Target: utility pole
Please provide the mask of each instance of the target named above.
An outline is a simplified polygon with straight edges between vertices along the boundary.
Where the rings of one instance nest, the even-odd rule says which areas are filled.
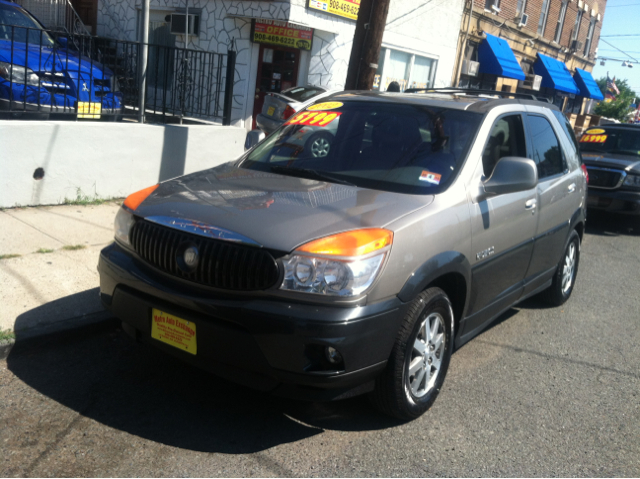
[[[390,0],[362,0],[360,6],[347,75],[345,90],[369,90],[373,87],[374,78],[378,65],[382,40],[389,8]]]
[[[147,75],[148,47],[149,27],[149,10],[150,0],[142,0],[142,27],[139,40],[140,46],[140,55],[139,64],[140,68],[139,72],[140,76],[139,81],[139,105],[138,118],[140,123],[144,123],[145,119],[145,99]]]

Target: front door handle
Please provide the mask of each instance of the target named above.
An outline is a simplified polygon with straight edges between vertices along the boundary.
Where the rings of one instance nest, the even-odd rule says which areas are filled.
[[[536,199],[530,199],[526,201],[525,206],[526,209],[533,209],[536,207],[537,201]]]
[[[576,188],[576,184],[574,183],[573,183],[568,186],[568,192],[571,193],[575,192]]]

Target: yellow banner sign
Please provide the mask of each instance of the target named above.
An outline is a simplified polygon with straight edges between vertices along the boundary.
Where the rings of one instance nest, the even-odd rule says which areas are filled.
[[[350,19],[357,20],[360,4],[360,0],[308,0],[308,8]]]
[[[253,20],[252,42],[257,43],[264,43],[284,46],[308,51],[311,50],[313,38],[313,29],[276,20]]]

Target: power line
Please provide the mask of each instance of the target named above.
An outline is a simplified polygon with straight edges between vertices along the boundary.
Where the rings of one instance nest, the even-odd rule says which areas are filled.
[[[616,35],[601,35],[600,38],[605,37],[636,37],[640,36],[640,34],[618,34]]]
[[[608,6],[605,8],[609,9],[610,8],[621,7],[636,6],[640,6],[640,3],[631,3],[633,4],[617,5]]]
[[[622,53],[628,56],[637,62],[638,62],[638,60],[626,52],[618,48],[605,40],[604,40],[601,38],[600,40],[606,43]]]

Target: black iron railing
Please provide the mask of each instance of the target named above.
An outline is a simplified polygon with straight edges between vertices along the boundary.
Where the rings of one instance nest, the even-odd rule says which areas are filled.
[[[0,116],[7,118],[22,118],[30,116],[53,119],[72,118],[108,119],[117,120],[125,118],[137,119],[139,115],[141,67],[140,63],[142,44],[86,35],[72,34],[6,25],[0,25]],[[224,118],[226,100],[230,111],[232,91],[225,92],[226,85],[233,89],[233,82],[226,81],[228,55],[196,50],[149,44],[146,74],[145,117],[147,121],[174,123],[190,118],[228,123],[229,118]]]

